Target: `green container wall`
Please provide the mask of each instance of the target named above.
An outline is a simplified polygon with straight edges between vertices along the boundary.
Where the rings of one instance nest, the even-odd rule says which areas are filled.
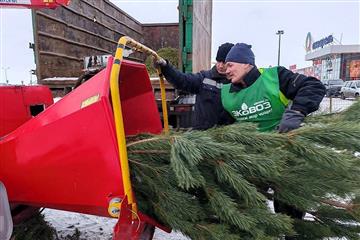
[[[193,43],[192,45],[193,38],[192,34],[193,26],[193,0],[179,0],[179,28],[180,32],[179,35],[181,54],[181,62],[180,67],[183,72],[192,72],[192,54],[193,48],[192,50]]]

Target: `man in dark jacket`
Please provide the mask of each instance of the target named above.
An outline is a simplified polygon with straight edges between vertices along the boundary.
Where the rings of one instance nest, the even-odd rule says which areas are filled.
[[[191,73],[183,73],[173,67],[166,60],[154,63],[161,66],[161,70],[167,81],[174,85],[176,89],[182,90],[192,94],[196,94],[195,111],[195,120],[193,128],[199,130],[204,130],[212,127],[216,125],[222,125],[232,123],[233,121],[228,115],[221,105],[220,92],[222,85],[231,82],[226,78],[225,71],[226,71],[225,64],[225,59],[227,54],[233,45],[230,43],[224,43],[219,47],[216,58],[217,64],[209,70],[193,74]]]
[[[294,73],[281,66],[264,69],[258,69],[255,64],[255,57],[251,49],[251,46],[243,43],[237,43],[229,52],[226,58],[227,76],[232,83],[224,85],[221,91],[222,104],[236,122],[253,122],[258,124],[259,131],[264,131],[277,130],[281,133],[289,132],[300,127],[306,115],[318,109],[319,105],[325,94],[326,90],[322,83],[316,78]],[[302,219],[305,213],[274,198],[274,207],[276,212],[284,213],[296,219]],[[286,236],[285,239],[297,239],[292,237]]]

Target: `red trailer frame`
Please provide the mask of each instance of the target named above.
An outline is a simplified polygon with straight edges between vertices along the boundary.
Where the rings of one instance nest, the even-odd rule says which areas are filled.
[[[15,0],[11,1],[5,0],[0,0],[0,7],[13,8],[29,8],[33,9],[40,8],[48,8],[53,9],[60,6],[65,6],[69,5],[70,1],[71,0]]]

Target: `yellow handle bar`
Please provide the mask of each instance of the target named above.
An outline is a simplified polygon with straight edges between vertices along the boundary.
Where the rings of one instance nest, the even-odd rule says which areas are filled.
[[[161,58],[156,52],[127,36],[124,36],[119,39],[118,44],[113,63],[110,78],[110,86],[115,122],[116,134],[118,143],[120,163],[123,180],[124,192],[128,199],[128,203],[131,204],[133,212],[137,214],[137,207],[132,194],[132,190],[128,160],[125,133],[122,113],[119,86],[119,78],[122,60],[123,60],[123,53],[125,46],[129,46],[134,50],[144,52],[154,57],[158,60],[161,60]],[[167,135],[169,131],[168,120],[168,114],[167,109],[165,87],[164,80],[160,67],[157,69],[160,79],[160,86],[161,92],[162,106],[164,125],[164,131]]]

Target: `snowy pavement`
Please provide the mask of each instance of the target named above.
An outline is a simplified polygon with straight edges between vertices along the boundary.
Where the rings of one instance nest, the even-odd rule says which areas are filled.
[[[51,226],[55,228],[60,239],[62,239],[69,235],[72,236],[75,232],[77,228],[80,233],[80,240],[111,240],[113,228],[118,220],[114,219],[89,215],[55,210],[50,209],[46,209],[42,212],[45,216],[45,219]],[[157,229],[154,236],[153,240],[189,240],[180,233],[173,232],[169,234],[161,230]]]

